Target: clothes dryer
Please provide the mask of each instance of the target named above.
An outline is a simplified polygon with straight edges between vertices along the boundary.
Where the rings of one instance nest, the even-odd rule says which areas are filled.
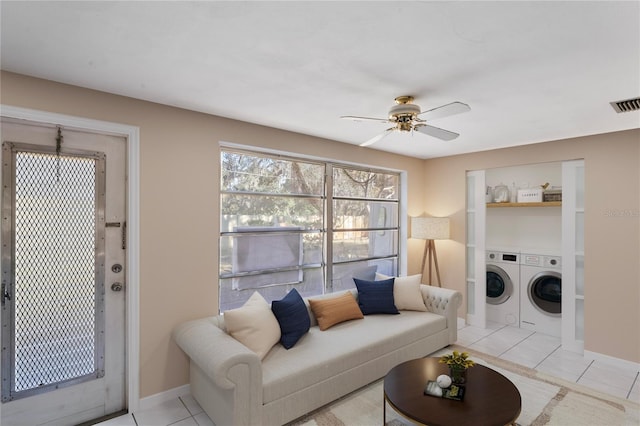
[[[519,326],[520,294],[520,269],[519,253],[515,252],[505,252],[488,249],[486,253],[486,310],[487,320],[490,321],[513,326]]]
[[[526,253],[522,253],[520,259],[521,263],[520,268],[521,300],[520,309],[520,328],[526,329],[554,336],[561,337],[562,278],[561,271],[561,256]]]

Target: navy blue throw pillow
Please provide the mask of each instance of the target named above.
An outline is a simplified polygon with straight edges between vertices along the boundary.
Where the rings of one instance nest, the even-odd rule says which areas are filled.
[[[306,305],[297,290],[294,288],[281,300],[272,302],[271,308],[280,326],[281,332],[281,336],[280,343],[287,349],[293,347],[303,335],[309,331],[310,327],[310,320]]]
[[[358,291],[358,301],[360,309],[364,315],[373,314],[400,314],[394,303],[393,289],[394,285],[394,278],[377,281],[367,281],[354,278],[355,283]]]

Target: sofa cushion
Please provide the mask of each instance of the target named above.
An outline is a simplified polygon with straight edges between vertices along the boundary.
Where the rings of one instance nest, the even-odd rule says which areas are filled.
[[[308,299],[312,311],[318,323],[320,330],[323,331],[339,323],[355,319],[363,319],[363,314],[359,308],[355,298],[351,292],[347,291],[336,297],[313,299]]]
[[[415,275],[402,277],[396,277],[394,283],[394,302],[398,310],[427,311],[420,288],[422,276],[420,273]],[[376,273],[376,280],[384,280],[392,278],[384,274]]]
[[[425,345],[424,355],[428,355],[429,339],[449,339],[442,333],[447,333],[447,322],[444,316],[428,312],[403,311],[398,315],[369,315],[358,321],[348,321],[336,325],[326,332],[320,331],[318,327],[311,327],[310,331],[302,337],[296,346],[288,350],[277,344],[262,361],[263,385],[263,400],[264,404],[287,396],[371,362],[396,351],[404,351],[406,346],[417,345]]]
[[[279,340],[281,335],[279,324],[269,305],[266,301],[258,292],[254,292],[252,296],[248,299],[242,307],[226,311],[224,314],[224,321],[227,331],[230,335],[256,353],[262,359]]]
[[[361,310],[364,315],[375,314],[400,314],[394,303],[394,278],[390,278],[385,280],[375,281],[367,281],[354,278],[355,283],[358,291],[358,304]]]
[[[310,320],[306,305],[297,290],[294,287],[283,299],[272,302],[271,308],[276,317],[280,326],[281,335],[280,342],[287,350],[293,347],[302,336],[309,331],[310,325]]]

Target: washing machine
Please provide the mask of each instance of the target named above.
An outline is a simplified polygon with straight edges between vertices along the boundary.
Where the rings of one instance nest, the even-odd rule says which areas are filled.
[[[520,296],[520,268],[519,253],[515,252],[507,252],[488,249],[486,251],[486,317],[488,321],[519,327]]]
[[[562,294],[561,256],[530,253],[522,253],[520,257],[520,283],[521,287],[520,308],[520,328],[526,329],[557,337],[561,337]]]

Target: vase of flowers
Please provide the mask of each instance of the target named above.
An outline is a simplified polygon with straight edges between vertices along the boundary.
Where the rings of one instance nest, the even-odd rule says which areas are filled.
[[[468,358],[469,354],[465,352],[452,351],[454,353],[441,356],[439,360],[439,363],[447,364],[452,382],[456,384],[464,384],[466,381],[466,370],[475,365],[474,361]]]

